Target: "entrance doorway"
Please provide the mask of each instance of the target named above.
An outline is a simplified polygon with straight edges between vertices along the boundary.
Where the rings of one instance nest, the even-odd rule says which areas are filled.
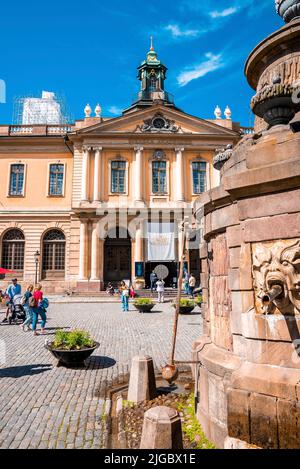
[[[122,280],[131,280],[131,240],[129,236],[128,231],[121,228],[118,228],[110,232],[104,243],[104,283],[106,287],[109,282],[111,282],[115,285]]]

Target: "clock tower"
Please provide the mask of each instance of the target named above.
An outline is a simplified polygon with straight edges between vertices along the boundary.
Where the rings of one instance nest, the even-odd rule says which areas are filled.
[[[172,95],[165,91],[165,83],[167,68],[158,58],[153,45],[153,39],[151,36],[151,46],[146,58],[138,68],[138,78],[141,83],[141,88],[137,96],[137,98],[130,108],[124,111],[124,113],[131,112],[135,110],[151,106],[155,102],[160,102],[165,105],[170,107],[174,107],[174,99]]]

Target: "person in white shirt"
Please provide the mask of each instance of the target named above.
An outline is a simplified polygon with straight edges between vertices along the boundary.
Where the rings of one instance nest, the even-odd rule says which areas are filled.
[[[189,279],[189,292],[192,298],[193,296],[194,298],[194,292],[196,284],[196,279],[192,273]]]
[[[165,282],[161,279],[159,279],[156,284],[158,296],[158,303],[164,303],[164,288]]]

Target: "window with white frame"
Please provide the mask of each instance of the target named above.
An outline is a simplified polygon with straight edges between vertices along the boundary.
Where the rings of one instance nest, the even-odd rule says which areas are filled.
[[[207,189],[207,164],[206,162],[196,161],[197,162],[192,162],[192,167],[193,189],[193,193],[196,194],[200,194],[206,191]]]
[[[62,196],[64,191],[63,192],[64,178],[64,164],[50,164],[49,173],[49,196]]]
[[[111,162],[111,193],[116,194],[125,194],[126,192],[126,162],[124,161],[118,161],[116,160]]]
[[[153,161],[152,164],[152,190],[153,194],[166,194],[167,192],[167,162],[165,161]]]
[[[23,164],[12,164],[10,167],[10,176],[9,191],[9,195],[12,196],[23,196],[24,192],[24,181],[25,165]]]

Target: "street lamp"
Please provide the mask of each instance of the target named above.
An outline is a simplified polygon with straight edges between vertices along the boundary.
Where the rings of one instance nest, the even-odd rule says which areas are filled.
[[[38,249],[34,255],[35,263],[35,285],[37,285],[38,281],[38,268],[40,257],[40,251],[39,253]]]

